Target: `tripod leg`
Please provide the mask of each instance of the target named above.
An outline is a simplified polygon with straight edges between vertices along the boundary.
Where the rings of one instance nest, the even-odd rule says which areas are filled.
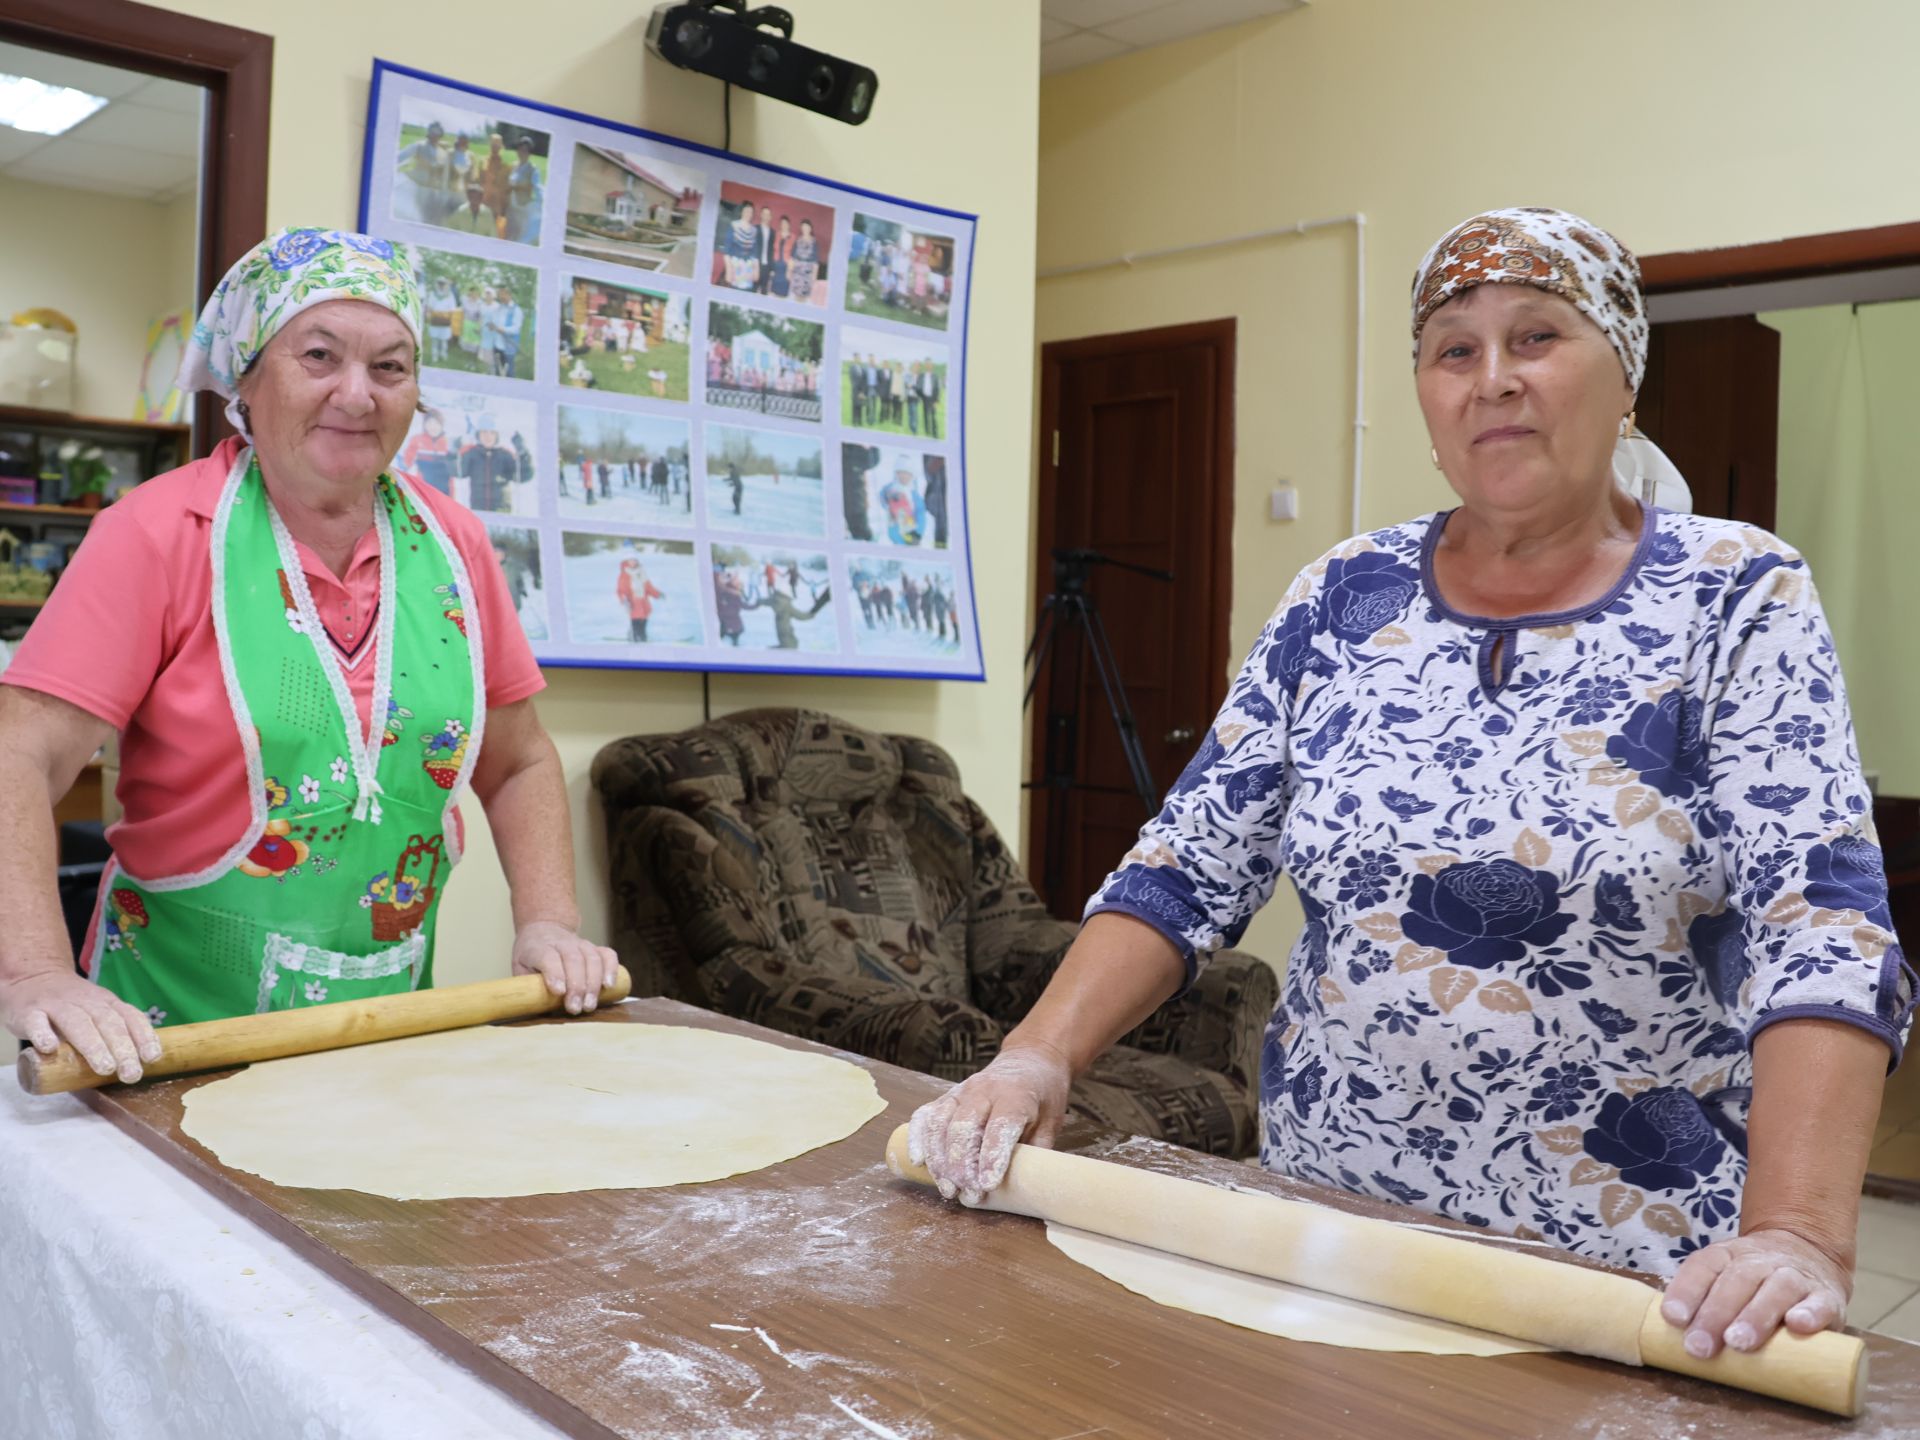
[[[1089,645],[1135,786],[1150,819],[1160,808],[1157,790],[1144,754],[1131,706],[1126,694],[1103,622],[1089,601],[1085,606],[1083,621],[1089,633]]]
[[[1060,639],[1050,680],[1043,765],[1048,801],[1045,859],[1046,891],[1049,904],[1057,903],[1057,893],[1066,883],[1070,825],[1069,798],[1078,781],[1078,737],[1086,635],[1079,608],[1072,598],[1057,601],[1055,636]]]
[[[1043,601],[1034,634],[1027,649],[1024,665],[1028,671],[1028,679],[1023,698],[1023,710],[1031,703],[1040,675],[1044,668],[1056,629],[1058,614],[1057,596],[1049,595]]]

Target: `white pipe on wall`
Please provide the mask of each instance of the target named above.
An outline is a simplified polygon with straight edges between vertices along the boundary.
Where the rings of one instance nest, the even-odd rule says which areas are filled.
[[[1356,292],[1353,469],[1352,478],[1351,533],[1362,532],[1365,421],[1365,325],[1366,219],[1363,212],[1299,222],[1215,239],[1122,254],[1108,259],[1038,270],[1036,281],[1045,281],[1117,267],[1133,268],[1137,264],[1271,239],[1297,236],[1321,229],[1350,224],[1355,227]]]
[[[1357,212],[1351,217],[1355,226],[1356,260],[1356,303],[1353,466],[1352,489],[1351,534],[1362,534],[1363,454],[1366,427],[1364,401],[1365,397],[1366,247],[1366,219],[1363,212]]]

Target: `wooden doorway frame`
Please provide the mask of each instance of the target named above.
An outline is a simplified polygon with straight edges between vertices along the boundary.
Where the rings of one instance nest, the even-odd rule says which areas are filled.
[[[1164,327],[1043,343],[1041,350],[1040,420],[1037,437],[1035,515],[1030,625],[1042,598],[1052,590],[1051,552],[1055,545],[1054,504],[1058,475],[1058,452],[1053,439],[1059,428],[1063,368],[1069,363],[1195,344],[1211,346],[1222,358],[1208,480],[1216,499],[1212,537],[1213,582],[1204,607],[1208,687],[1205,706],[1210,717],[1224,702],[1228,687],[1233,548],[1232,541],[1235,458],[1235,400],[1237,369],[1237,319],[1227,317]],[[1023,783],[1032,781],[1035,758],[1045,754],[1045,706],[1038,695],[1026,718],[1026,752],[1022,766]],[[1031,878],[1045,842],[1043,805],[1026,806],[1026,867]]]
[[[1866,229],[1810,235],[1748,245],[1659,254],[1642,258],[1643,288],[1648,295],[1664,294],[1858,272],[1920,264],[1920,221]]]
[[[200,215],[196,307],[203,303],[226,270],[265,235],[273,52],[272,36],[127,0],[0,0],[0,40],[200,86],[207,90],[199,180]],[[204,454],[225,430],[221,402],[204,392],[195,399],[195,449]]]

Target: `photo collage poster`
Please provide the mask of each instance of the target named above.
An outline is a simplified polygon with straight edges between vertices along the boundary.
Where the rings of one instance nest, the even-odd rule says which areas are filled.
[[[394,467],[470,506],[486,523],[525,631],[541,664],[983,679],[969,549],[963,440],[967,309],[975,217],[895,199],[375,61],[360,205],[361,230],[410,245],[417,257],[426,322],[420,377],[423,407]]]

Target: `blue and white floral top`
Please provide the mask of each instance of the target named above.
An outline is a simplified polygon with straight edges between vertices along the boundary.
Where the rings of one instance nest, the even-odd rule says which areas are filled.
[[[1438,596],[1431,559],[1446,513],[1350,540],[1298,576],[1237,678],[1206,742],[1086,912],[1122,911],[1158,928],[1197,965],[1240,936],[1283,872],[1295,880],[1306,917],[1262,1054],[1262,1161],[1271,1168],[1663,1274],[1694,1249],[1737,1232],[1754,1033],[1781,1018],[1818,1017],[1853,1023],[1887,1042],[1896,1061],[1913,1005],[1913,977],[1892,934],[1884,874],[1831,636],[1804,561],[1774,536],[1736,522],[1648,510],[1633,561],[1613,591],[1581,611],[1494,620],[1457,613]]]

